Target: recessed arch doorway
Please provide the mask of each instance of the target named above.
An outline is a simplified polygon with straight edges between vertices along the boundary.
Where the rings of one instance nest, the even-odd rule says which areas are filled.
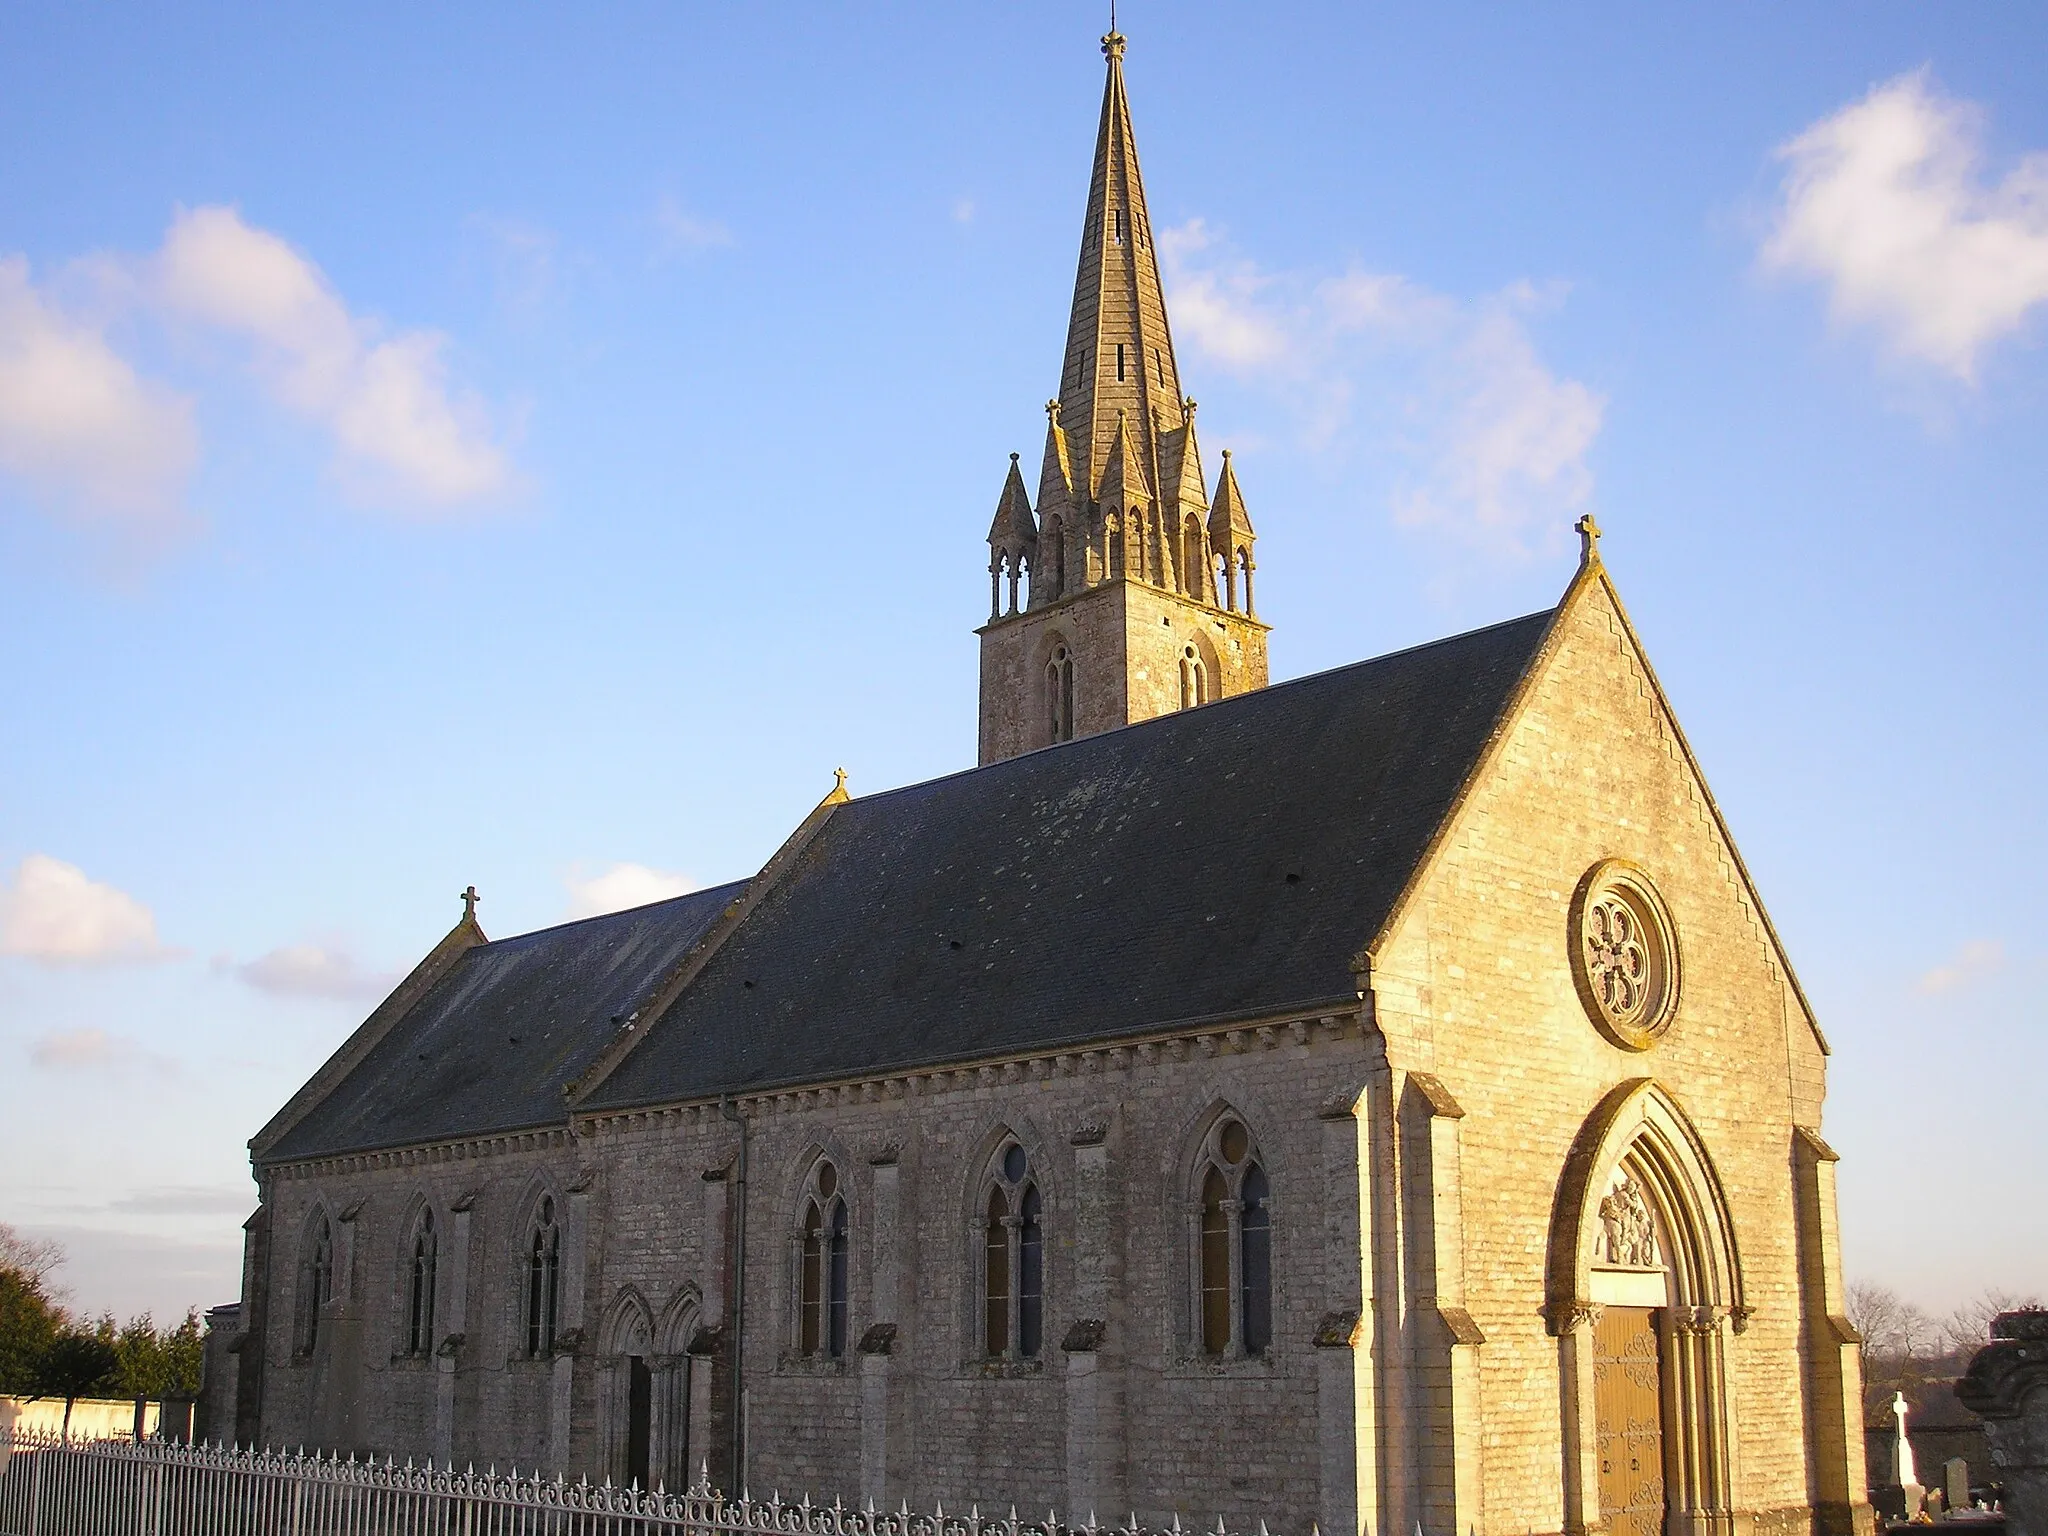
[[[1729,1528],[1733,1479],[1726,1365],[1727,1338],[1747,1323],[1739,1253],[1721,1184],[1701,1137],[1674,1098],[1650,1078],[1618,1085],[1585,1122],[1567,1161],[1552,1222],[1547,1283],[1549,1320],[1560,1346],[1567,1523],[1584,1529],[1598,1523],[1617,1536],[1660,1536],[1667,1531],[1719,1532]]]

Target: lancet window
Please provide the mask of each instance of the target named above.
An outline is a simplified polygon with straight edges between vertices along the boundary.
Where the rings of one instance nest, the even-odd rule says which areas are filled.
[[[1053,743],[1069,741],[1074,737],[1075,688],[1073,655],[1065,644],[1056,644],[1046,664],[1046,696],[1049,737]]]
[[[1252,1135],[1239,1117],[1221,1115],[1206,1139],[1196,1174],[1200,1216],[1197,1259],[1197,1322],[1202,1352],[1213,1356],[1242,1357],[1263,1355],[1272,1337],[1271,1277],[1272,1229],[1270,1183]]]
[[[1209,680],[1204,661],[1198,649],[1192,642],[1185,646],[1179,663],[1180,681],[1180,708],[1187,709],[1209,701]]]
[[[553,1352],[558,1332],[561,1255],[561,1230],[552,1196],[542,1197],[527,1247],[525,1287],[526,1311],[525,1347],[528,1357],[541,1358]]]
[[[415,1225],[405,1271],[406,1295],[406,1354],[420,1358],[431,1354],[433,1347],[437,1258],[437,1235],[431,1209],[424,1209]]]
[[[838,1169],[829,1159],[821,1159],[813,1166],[800,1207],[797,1238],[798,1256],[798,1352],[802,1357],[840,1359],[846,1354],[848,1332],[849,1258],[848,1208]]]
[[[1012,1139],[997,1151],[987,1170],[980,1218],[981,1244],[982,1344],[989,1359],[1036,1360],[1042,1350],[1044,1310],[1044,1252],[1043,1197],[1024,1148]]]
[[[297,1300],[298,1324],[298,1352],[310,1355],[318,1341],[322,1310],[333,1298],[334,1249],[331,1222],[323,1210],[317,1214],[308,1231],[301,1259]]]

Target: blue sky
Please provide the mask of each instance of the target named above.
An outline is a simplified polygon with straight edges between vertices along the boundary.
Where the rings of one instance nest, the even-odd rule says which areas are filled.
[[[0,46],[0,645],[0,1117],[8,1148],[0,1220],[66,1241],[77,1303],[165,1314],[234,1297],[249,1135],[455,917],[471,881],[494,934],[752,872],[846,766],[859,793],[969,764],[988,519],[1011,451],[1035,455],[1061,347],[1101,79],[1096,7],[81,8],[14,4]],[[1836,1049],[1826,1131],[1839,1150],[1849,1269],[1935,1306],[2048,1277],[2047,1132],[2013,1089],[2043,1072],[2044,669],[2048,364],[2048,18],[2015,6],[1261,8],[1130,0],[1128,74],[1182,367],[1211,453],[1231,446],[1255,521],[1276,677],[1302,674],[1548,605],[1570,576],[1574,517],[1596,512],[1611,566]]]

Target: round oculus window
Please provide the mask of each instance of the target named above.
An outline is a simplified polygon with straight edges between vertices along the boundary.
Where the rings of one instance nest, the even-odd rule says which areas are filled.
[[[1675,1016],[1679,990],[1680,966],[1676,931],[1667,907],[1642,868],[1623,860],[1606,860],[1589,870],[1575,893],[1571,916],[1572,973],[1582,1001],[1593,1023],[1616,1045],[1631,1050],[1645,1050],[1668,1030]]]

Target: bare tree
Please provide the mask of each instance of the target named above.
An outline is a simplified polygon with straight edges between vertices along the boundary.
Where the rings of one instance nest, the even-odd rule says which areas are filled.
[[[46,1289],[49,1275],[66,1262],[67,1256],[61,1244],[53,1240],[37,1240],[26,1237],[8,1224],[0,1223],[0,1268],[9,1269],[30,1277]]]
[[[1945,1349],[1965,1363],[1974,1352],[1988,1341],[1990,1322],[2001,1312],[2043,1305],[2038,1296],[2022,1296],[1996,1288],[1988,1288],[1976,1297],[1952,1310],[1939,1326]]]

